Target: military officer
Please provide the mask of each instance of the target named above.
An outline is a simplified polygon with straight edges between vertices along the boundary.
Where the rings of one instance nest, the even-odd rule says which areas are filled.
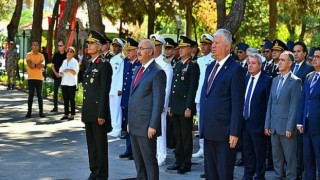
[[[106,41],[100,33],[92,30],[90,32],[87,40],[88,44],[88,53],[92,56],[89,60],[84,74],[83,83],[83,96],[82,119],[85,125],[86,135],[88,150],[90,173],[89,179],[108,179],[109,174],[108,171],[108,140],[106,134],[112,130],[109,105],[109,93],[111,84],[112,70],[110,63],[106,61],[100,52],[102,45]]]
[[[273,42],[272,53],[272,57],[274,64],[272,70],[272,76],[273,78],[279,75],[280,73],[278,68],[280,59],[279,58],[282,52],[288,49],[287,48],[287,47],[285,43],[278,39],[275,39]]]
[[[123,129],[127,129],[128,117],[128,104],[130,93],[130,88],[133,76],[136,69],[138,67],[142,64],[140,62],[137,58],[137,48],[139,43],[135,40],[132,38],[127,38],[127,42],[125,47],[125,51],[126,49],[128,55],[124,60],[123,82],[122,94],[121,103],[123,119],[122,125]],[[126,159],[133,160],[132,150],[130,136],[127,131],[125,136],[126,142],[126,151],[122,154],[118,155],[120,159]]]
[[[119,137],[121,134],[122,114],[122,110],[120,105],[121,101],[122,90],[123,82],[123,76],[124,60],[123,62],[124,56],[122,50],[124,45],[124,41],[122,39],[118,38],[114,38],[112,42],[113,49],[115,56],[112,57],[110,61],[113,70],[112,81],[110,92],[109,94],[110,98],[110,106],[112,125],[113,129],[112,132],[111,132],[107,134],[113,137]]]
[[[153,34],[149,36],[151,40],[152,40],[155,45],[154,54],[155,62],[165,71],[166,75],[166,91],[165,102],[163,110],[161,116],[161,124],[162,132],[164,133],[160,134],[162,135],[157,137],[157,153],[158,165],[160,166],[165,164],[165,162],[167,154],[166,147],[167,149],[166,142],[166,118],[168,107],[169,98],[170,94],[172,79],[173,74],[173,70],[170,62],[169,59],[167,59],[165,54],[162,54],[163,47],[166,43],[166,42],[163,37],[157,34]]]
[[[106,39],[106,43],[102,45],[102,52],[105,58],[109,63],[110,61],[110,60],[114,55],[112,51],[110,50],[110,46],[112,42],[112,40],[106,36],[103,37]]]
[[[6,68],[8,79],[7,77],[7,82],[8,86],[7,90],[13,90],[14,88],[15,83],[16,71],[18,63],[19,57],[17,51],[15,47],[15,43],[12,41],[10,41],[9,48],[8,53],[7,51],[6,62]]]
[[[197,91],[195,99],[197,115],[200,116],[200,102],[201,92],[205,76],[206,69],[207,67],[214,59],[212,58],[211,47],[213,41],[213,37],[211,35],[207,34],[203,34],[201,37],[200,44],[201,42],[201,48],[203,55],[203,56],[198,58],[197,63],[199,65],[200,71],[200,76]],[[199,142],[200,148],[198,152],[192,155],[192,157],[203,157],[203,139],[199,139]],[[198,122],[199,128],[200,130],[200,122]]]
[[[264,58],[265,56],[266,61],[263,62],[262,66],[262,70],[268,74],[270,76],[272,76],[272,71],[274,63],[272,57],[272,49],[273,45],[271,41],[269,40],[265,40],[263,46],[263,53],[262,51]]]
[[[177,63],[174,71],[172,87],[170,98],[169,107],[168,113],[172,116],[173,120],[174,128],[174,133],[176,145],[175,154],[176,162],[172,165],[167,167],[168,170],[177,170],[178,173],[181,174],[191,171],[191,161],[193,145],[192,135],[193,123],[193,117],[196,113],[196,109],[195,98],[199,80],[199,66],[191,60],[191,46],[192,40],[184,36],[180,36],[179,46],[180,48],[180,54],[181,60]]]
[[[246,52],[249,47],[249,45],[245,43],[241,42],[239,43],[238,43],[237,47],[238,63],[245,69],[247,69],[247,65],[248,67],[246,60],[247,57]]]
[[[198,43],[197,42],[192,40],[191,45],[191,60],[194,62],[196,62],[198,58],[199,54],[200,51],[198,47]]]
[[[177,59],[174,55],[176,47],[177,49],[178,44],[179,43],[177,43],[171,38],[165,38],[166,43],[165,46],[165,54],[167,58],[170,62],[173,69],[175,68],[175,64],[179,61],[178,58]]]

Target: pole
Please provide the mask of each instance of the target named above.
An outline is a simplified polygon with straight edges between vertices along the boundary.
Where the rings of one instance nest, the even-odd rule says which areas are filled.
[[[23,35],[22,33],[23,37],[23,65],[22,69],[23,73],[22,79],[24,82],[24,72],[25,70],[24,69],[25,65],[24,67],[25,55],[25,39],[26,33],[25,35],[25,30],[23,30]]]
[[[177,28],[177,44],[179,41],[180,29],[181,28]]]
[[[76,45],[76,56],[78,56],[78,48],[79,50],[78,42],[79,40],[78,39],[79,29],[79,25],[77,20],[76,23],[76,28],[75,26],[76,30],[76,42],[77,40]]]

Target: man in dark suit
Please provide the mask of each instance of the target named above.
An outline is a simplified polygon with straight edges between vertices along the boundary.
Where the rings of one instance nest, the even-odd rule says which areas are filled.
[[[207,67],[206,73],[201,95],[200,104],[201,123],[200,130],[200,138],[204,138],[205,175],[207,179],[215,179],[232,180],[235,160],[237,152],[235,148],[241,133],[241,128],[243,121],[243,110],[245,90],[244,80],[245,78],[245,73],[243,69],[230,55],[230,51],[232,40],[232,35],[227,29],[219,29],[215,32],[212,47],[212,53],[216,60]]]
[[[106,39],[105,44],[102,45],[102,49],[101,49],[104,56],[106,60],[106,61],[110,62],[110,59],[114,56],[113,52],[110,51],[110,47],[112,42],[112,40],[106,36],[103,37]]]
[[[320,105],[320,83],[319,79],[320,73],[320,48],[317,48],[314,53],[312,64],[316,71],[308,74],[304,83],[302,95],[301,97],[299,111],[297,119],[297,127],[299,132],[303,134],[303,158],[304,162],[305,172],[304,179],[316,179],[316,173],[320,174],[320,153],[319,149],[320,143],[320,113],[319,109]]]
[[[123,129],[127,130],[128,118],[128,103],[130,94],[130,90],[133,76],[133,74],[136,70],[141,64],[137,58],[137,52],[138,42],[133,39],[128,37],[127,39],[127,43],[125,47],[128,56],[124,59],[123,83],[121,103],[123,119],[122,125],[122,129]],[[118,155],[120,159],[127,159],[131,160],[133,159],[131,143],[130,136],[128,132],[126,130],[126,135],[124,136],[126,140],[126,151],[122,154]]]
[[[294,55],[289,51],[284,51],[279,58],[279,70],[281,75],[273,79],[272,85],[268,102],[265,126],[265,134],[269,136],[271,135],[272,150],[275,174],[275,179],[284,179],[284,169],[285,167],[286,179],[296,179],[297,173],[297,161],[296,157],[297,145],[297,141],[296,120],[301,92],[301,80],[290,71],[291,66],[294,60]]]
[[[159,179],[159,169],[156,156],[157,150],[157,137],[161,135],[161,115],[164,105],[165,100],[166,76],[165,71],[154,61],[153,55],[155,46],[151,40],[145,39],[139,43],[138,50],[138,59],[141,63],[143,65],[136,70],[132,82],[128,110],[128,130],[130,134],[135,165],[137,173],[137,179],[144,179],[155,180]]]
[[[175,150],[175,156],[176,162],[172,165],[167,167],[167,170],[177,170],[178,174],[183,174],[187,172],[191,171],[191,162],[193,146],[192,134],[193,126],[193,117],[196,113],[196,105],[194,100],[195,98],[198,85],[199,75],[200,74],[199,67],[197,63],[192,61],[191,56],[191,48],[192,40],[184,36],[180,36],[179,46],[180,48],[180,55],[181,59],[176,65],[174,72],[168,112],[172,119],[174,127],[174,133],[176,145]]]
[[[272,54],[272,49],[273,45],[271,41],[269,40],[265,40],[263,46],[263,53],[262,51],[264,58],[265,56],[266,61],[263,62],[263,65],[262,70],[268,74],[268,75],[272,76],[273,63]]]
[[[307,48],[304,42],[296,42],[293,47],[293,51],[295,59],[295,63],[291,66],[291,70],[294,74],[295,75],[302,80],[303,85],[306,75],[315,70],[314,69],[311,65],[308,64],[306,60],[305,60],[308,53]],[[297,143],[297,180],[298,180],[302,179],[302,175],[304,170],[303,163],[303,138],[302,134],[298,131],[297,138],[298,142]]]
[[[88,179],[93,180],[105,180],[109,178],[108,167],[108,144],[107,133],[111,131],[111,123],[109,103],[109,93],[111,84],[112,68],[110,64],[104,58],[100,52],[102,44],[105,43],[104,37],[96,31],[90,31],[89,36],[87,40],[88,44],[88,52],[92,58],[88,62],[84,75],[83,88],[83,97],[82,120],[85,124],[87,142],[89,159],[89,165],[91,173]]]
[[[272,78],[261,70],[262,66],[262,58],[259,54],[255,53],[249,56],[248,65],[248,71],[250,74],[245,78],[246,90],[244,108],[244,114],[243,112],[244,122],[242,132],[242,149],[244,165],[244,180],[252,180],[255,174],[255,179],[265,179],[265,163],[266,155],[265,151],[266,147],[266,137],[264,134],[265,114],[266,115],[268,101],[272,80]]]

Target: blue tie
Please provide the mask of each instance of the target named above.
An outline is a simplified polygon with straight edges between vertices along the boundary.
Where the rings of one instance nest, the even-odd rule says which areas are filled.
[[[252,77],[251,82],[249,86],[249,87],[245,100],[244,111],[243,115],[245,120],[248,120],[249,116],[249,107],[250,99],[252,92],[254,80],[254,77]]]
[[[319,74],[317,73],[315,73],[313,80],[310,85],[310,95],[312,93],[316,83],[319,77]]]
[[[294,72],[293,72],[295,76],[297,74],[299,67],[299,66],[300,65],[296,64],[294,70]]]
[[[284,78],[282,77],[280,77],[280,81],[279,81],[276,93],[277,99],[279,99],[279,97],[283,84],[283,82]]]

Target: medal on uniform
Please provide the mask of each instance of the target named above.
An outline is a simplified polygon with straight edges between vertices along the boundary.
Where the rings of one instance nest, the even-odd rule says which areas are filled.
[[[90,83],[93,83],[94,81],[94,79],[92,77],[90,80]]]
[[[184,80],[184,76],[181,76],[181,80]]]

